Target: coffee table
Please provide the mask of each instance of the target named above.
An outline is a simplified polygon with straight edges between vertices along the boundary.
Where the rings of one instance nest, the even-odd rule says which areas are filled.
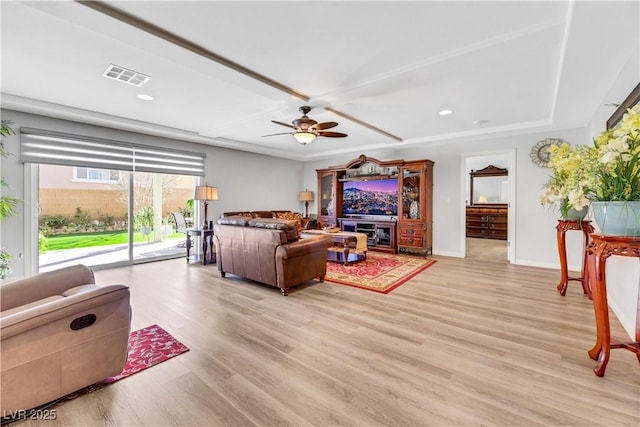
[[[364,239],[364,242],[366,242],[366,234],[360,236],[358,235],[363,233],[347,232],[326,233],[321,230],[306,230],[301,234],[307,234],[311,235],[324,234],[329,235],[333,241],[333,246],[328,248],[327,259],[328,261],[339,262],[345,265],[366,259],[366,243],[364,248],[358,248],[358,238]]]

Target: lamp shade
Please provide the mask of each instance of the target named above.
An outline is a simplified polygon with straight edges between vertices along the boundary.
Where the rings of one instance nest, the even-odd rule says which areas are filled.
[[[195,186],[194,200],[218,200],[218,196],[217,187],[209,186]]]
[[[488,203],[488,197],[485,195],[480,195],[478,199],[478,203]]]
[[[305,145],[311,142],[316,138],[316,134],[309,132],[301,131],[293,134],[294,138],[301,144]]]
[[[306,191],[301,191],[299,195],[299,200],[302,201],[312,201],[314,200],[314,196],[312,191],[310,191],[304,190]]]

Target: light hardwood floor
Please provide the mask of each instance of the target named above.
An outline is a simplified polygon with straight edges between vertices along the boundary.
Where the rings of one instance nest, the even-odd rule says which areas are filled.
[[[466,258],[500,261],[507,262],[507,255],[508,249],[507,242],[503,240],[484,239],[476,238],[466,238]]]
[[[566,298],[556,292],[559,271],[464,259],[435,257],[439,262],[386,296],[330,283],[312,283],[296,288],[285,298],[278,289],[230,277],[222,280],[215,266],[189,265],[182,259],[95,272],[99,283],[123,283],[131,285],[134,329],[157,323],[189,347],[189,352],[97,391],[57,407],[57,421],[24,421],[20,426],[154,425],[277,426],[370,426],[374,425],[433,426],[640,425],[640,364],[632,353],[614,349],[604,379],[592,374],[594,363],[586,354],[595,341],[593,307],[577,282],[571,282]],[[615,317],[612,325],[613,335],[628,339]]]

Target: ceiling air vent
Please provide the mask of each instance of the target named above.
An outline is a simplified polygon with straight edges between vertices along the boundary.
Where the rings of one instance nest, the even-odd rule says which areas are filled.
[[[102,76],[112,79],[125,83],[140,87],[141,86],[148,81],[151,77],[123,67],[111,64],[105,71]]]

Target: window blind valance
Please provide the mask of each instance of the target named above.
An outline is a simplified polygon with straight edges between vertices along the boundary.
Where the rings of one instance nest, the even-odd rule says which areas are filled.
[[[204,162],[205,154],[178,150],[167,149],[125,142],[22,127],[20,131],[21,151],[21,163],[38,163],[133,171],[203,176],[204,172]]]

